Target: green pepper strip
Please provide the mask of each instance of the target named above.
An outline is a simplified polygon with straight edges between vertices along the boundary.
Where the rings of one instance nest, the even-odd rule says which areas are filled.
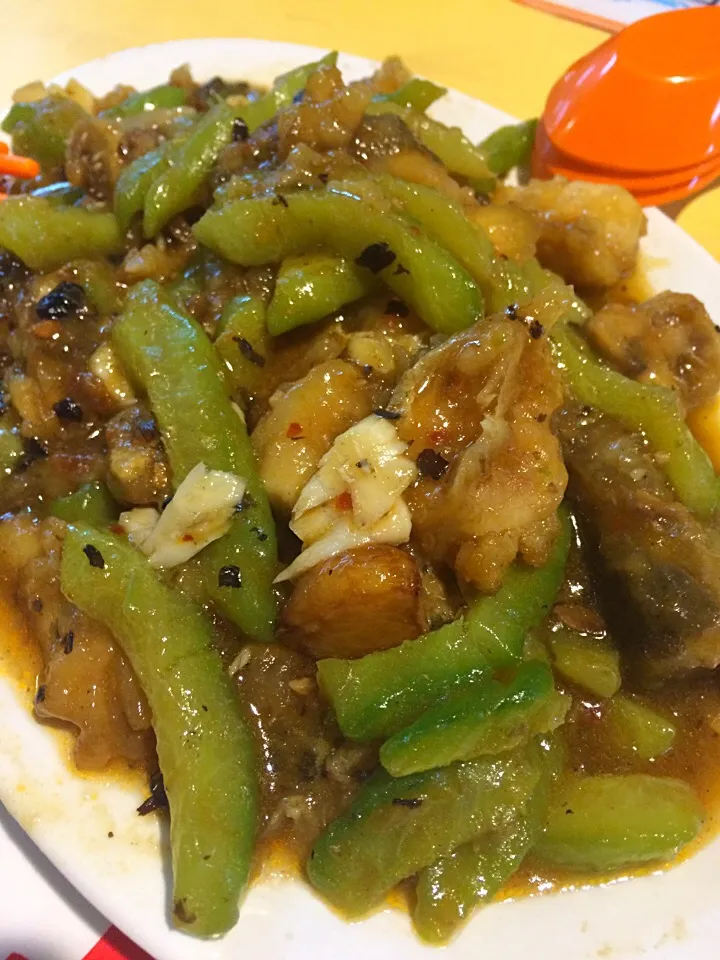
[[[10,197],[0,204],[0,245],[11,251],[33,270],[52,270],[73,259],[96,258],[122,253],[122,239],[117,220],[113,214],[93,212],[83,208],[58,206],[43,198],[33,197]]]
[[[419,935],[428,942],[439,943],[447,941],[462,923],[466,921],[479,903],[491,901],[519,867],[542,833],[546,819],[552,783],[565,757],[556,742],[544,740],[540,743],[542,767],[537,786],[523,808],[516,811],[509,824],[503,825],[500,830],[482,836],[473,842],[460,846],[450,855],[442,858],[418,874],[412,920]]]
[[[718,507],[720,485],[710,460],[683,420],[676,399],[670,391],[660,386],[641,384],[602,364],[568,325],[559,324],[551,331],[551,343],[571,391],[580,402],[615,417],[632,429],[644,432],[654,450],[667,456],[663,468],[680,501],[692,511],[704,518],[711,516]]]
[[[602,638],[585,635],[568,627],[564,624],[556,624],[547,635],[547,643],[555,671],[567,680],[587,690],[595,696],[605,698],[613,696],[621,686],[620,658],[619,653],[608,641]]]
[[[232,407],[226,391],[219,356],[199,325],[166,302],[162,289],[154,281],[144,281],[129,293],[121,319],[112,328],[113,342],[129,375],[148,396],[168,455],[176,489],[195,465],[202,462],[210,469],[233,472],[248,483],[243,508],[234,517],[230,531],[199,554],[208,593],[224,614],[253,639],[270,640],[277,610],[271,583],[277,566],[275,530],[265,490],[256,469],[252,448],[243,421]],[[226,566],[237,566],[241,572],[241,587],[220,586],[219,571]]]
[[[610,732],[615,744],[625,755],[645,760],[654,760],[666,754],[672,748],[678,729],[669,719],[633,698],[618,694],[608,701],[603,710],[603,719]]]
[[[215,347],[223,361],[227,381],[231,391],[243,390],[247,394],[251,394],[260,387],[264,374],[265,355],[267,350],[266,337],[266,306],[262,299],[243,295],[233,298],[224,307],[220,322],[220,332],[215,342]]]
[[[50,514],[69,523],[78,523],[91,525],[95,527],[107,527],[117,519],[119,512],[118,506],[104,483],[95,482],[82,485],[79,489],[66,496],[55,499],[50,505]]]
[[[460,687],[482,680],[490,670],[515,665],[521,660],[525,633],[545,618],[562,581],[570,540],[570,525],[564,513],[562,532],[546,565],[537,570],[517,563],[510,570],[496,595],[478,597],[463,617],[415,640],[354,660],[326,659],[317,663],[320,686],[334,708],[342,732],[351,739],[365,741],[390,736],[414,721],[439,698]]]
[[[546,828],[536,847],[538,857],[548,862],[583,870],[610,871],[632,864],[656,860],[668,860],[697,835],[704,819],[703,808],[689,785],[681,780],[636,774],[632,775],[605,775],[582,778],[573,777],[561,782],[555,793]]]
[[[407,107],[393,102],[385,101],[369,103],[367,111],[368,115],[375,116],[390,113],[400,117],[416,138],[435,155],[451,173],[467,179],[475,189],[484,193],[490,193],[494,189],[496,182],[483,153],[471,143],[458,127],[449,127]]]
[[[338,55],[337,51],[331,51],[318,61],[302,65],[276,78],[272,89],[264,96],[255,101],[249,102],[242,108],[241,117],[245,122],[250,132],[271,121],[280,109],[291,104],[296,95],[304,89],[310,76],[320,68],[336,65]]]
[[[538,734],[549,732],[561,724],[568,709],[567,699],[555,692],[552,673],[548,666],[540,662],[530,662],[520,666],[514,679],[507,685],[490,680],[451,695],[426,711],[414,723],[385,742],[380,751],[380,762],[392,776],[402,776],[485,755],[493,755],[517,748]]]
[[[127,230],[133,217],[143,210],[147,193],[154,182],[169,167],[169,153],[172,145],[177,146],[178,140],[167,141],[139,157],[123,169],[115,185],[114,200],[114,211],[123,232]]]
[[[289,193],[281,199],[268,196],[236,200],[209,210],[193,228],[198,241],[231,261],[248,266],[278,262],[289,256],[300,255],[317,246],[326,246],[359,265],[382,279],[409,304],[431,328],[444,333],[452,333],[466,328],[482,315],[481,294],[472,279],[450,254],[403,219],[362,200],[348,188],[337,185],[323,190]]]
[[[175,216],[193,204],[206,177],[223,148],[231,142],[233,122],[239,112],[223,101],[214,105],[196,123],[189,134],[179,143],[172,141],[172,149],[168,154],[166,167],[152,183],[144,198],[144,232],[147,237],[153,237]]]
[[[99,115],[102,119],[111,120],[118,120],[137,115],[147,111],[158,109],[174,109],[185,105],[187,101],[187,92],[180,87],[168,84],[159,86],[132,94],[116,106],[103,111]]]
[[[447,92],[447,88],[441,87],[430,81],[425,79],[414,77],[397,90],[389,94],[377,95],[373,100],[378,103],[389,102],[420,112],[424,112],[436,101],[444,96]]]
[[[150,705],[159,760],[170,805],[174,921],[197,936],[216,936],[229,930],[237,921],[239,899],[248,882],[257,823],[257,776],[253,738],[242,712],[237,694],[212,643],[210,626],[198,608],[162,583],[143,556],[124,539],[86,527],[70,528],[65,536],[61,565],[61,589],[67,598],[111,630],[127,656]]]
[[[279,79],[271,91],[260,100],[233,106],[224,101],[216,104],[199,119],[188,136],[179,143],[174,143],[167,164],[146,192],[144,203],[144,231],[147,238],[156,235],[172,217],[180,213],[194,202],[204,181],[221,152],[232,140],[234,119],[242,119],[250,132],[272,119],[280,108],[291,102],[294,96],[305,87],[308,77],[321,66],[335,63],[337,53],[331,53],[320,61],[302,66]]]
[[[523,809],[534,791],[541,775],[540,748],[533,743],[530,748],[498,758],[472,761],[402,778],[393,778],[384,772],[377,773],[364,786],[347,812],[331,823],[316,842],[307,865],[308,876],[312,885],[335,906],[352,916],[358,916],[378,904],[386,893],[400,881],[445,856],[461,845],[492,831]]]
[[[48,97],[28,103],[15,103],[2,122],[2,131],[12,134],[13,149],[17,154],[34,157],[44,168],[49,169],[62,166],[64,162],[66,146],[72,131],[79,120],[87,119],[89,115],[77,102],[65,97]]]
[[[347,304],[368,294],[373,288],[372,281],[366,272],[336,255],[319,252],[284,260],[278,272],[273,297],[267,310],[267,329],[271,335],[276,336],[301,326],[311,324],[328,316]]]
[[[427,186],[415,184],[382,174],[378,179],[384,192],[398,202],[405,213],[418,222],[429,237],[449,251],[476,281],[484,296],[487,313],[492,314],[505,309],[510,303],[523,301],[527,295],[525,280],[520,271],[515,271],[498,257],[487,234],[466,217],[460,205]]]
[[[108,316],[114,313],[119,309],[124,286],[118,284],[113,267],[106,261],[95,261],[82,260],[68,263],[72,271],[73,276],[84,289],[89,302],[100,315]]]
[[[505,176],[512,168],[528,164],[533,147],[537,125],[537,118],[522,123],[504,126],[493,132],[477,148],[484,154],[491,172],[499,177]]]

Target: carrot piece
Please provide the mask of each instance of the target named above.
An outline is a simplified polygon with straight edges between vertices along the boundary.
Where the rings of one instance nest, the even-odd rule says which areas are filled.
[[[0,155],[0,174],[10,175],[24,179],[32,179],[38,175],[40,171],[40,165],[35,159],[9,154],[4,155]]]

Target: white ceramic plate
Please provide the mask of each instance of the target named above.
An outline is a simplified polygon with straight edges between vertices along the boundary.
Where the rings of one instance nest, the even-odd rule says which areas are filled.
[[[245,901],[238,926],[222,941],[200,942],[170,929],[167,922],[168,856],[157,820],[135,816],[139,795],[117,783],[82,779],[71,773],[54,736],[31,719],[31,694],[0,677],[0,798],[29,835],[83,895],[123,931],[159,960],[229,960],[238,956],[268,960],[320,960],[342,956],[344,960],[412,960],[442,956],[413,937],[407,916],[387,909],[366,920],[349,926],[334,915],[301,882],[271,877],[253,888]],[[501,904],[482,910],[447,951],[455,960],[482,956],[491,960],[579,960],[596,957],[630,960],[650,951],[659,960],[716,958],[720,936],[720,839],[674,870],[629,882]],[[72,75],[99,95],[123,80],[143,89],[163,81],[173,67],[187,61],[200,79],[220,74],[267,83],[277,74],[326,52],[302,46],[241,39],[173,42],[124,51],[72,70],[55,79],[65,83]],[[660,212],[651,210],[645,248],[652,286],[696,293],[720,323],[720,265]],[[434,111],[443,121],[459,125],[476,141],[510,118],[496,109],[452,91]],[[339,64],[350,79],[366,75],[376,64],[358,57],[342,56]],[[25,81],[20,60],[18,83]]]

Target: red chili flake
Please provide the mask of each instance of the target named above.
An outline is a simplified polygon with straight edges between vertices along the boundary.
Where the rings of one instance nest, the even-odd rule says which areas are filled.
[[[109,526],[110,531],[115,534],[121,536],[125,536],[126,532],[125,528],[119,523],[116,523]]]
[[[183,543],[195,542],[195,539],[191,534],[187,533],[181,537]]]
[[[52,339],[55,335],[59,335],[62,330],[62,326],[59,321],[45,320],[32,325],[31,330],[34,336],[40,339],[47,340]]]
[[[346,491],[336,497],[334,502],[337,509],[345,511],[352,509],[352,495],[347,491]]]
[[[428,438],[433,446],[441,445],[447,439],[447,430],[443,428],[439,428],[428,433]]]
[[[299,423],[295,422],[291,422],[288,426],[286,433],[286,436],[291,439],[298,439],[302,438],[302,427]]]

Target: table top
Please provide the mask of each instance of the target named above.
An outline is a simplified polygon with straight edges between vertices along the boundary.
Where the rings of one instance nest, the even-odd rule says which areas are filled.
[[[478,97],[519,117],[538,115],[551,85],[569,64],[603,40],[601,31],[563,20],[506,0],[450,0],[429,4],[411,0],[301,0],[272,0],[257,5],[218,0],[208,7],[194,0],[126,0],[99,6],[96,0],[71,0],[70,4],[49,0],[2,0],[0,47],[0,102],[8,99],[13,88],[33,79],[46,79],[63,70],[118,49],[172,39],[214,36],[249,36],[311,44],[378,58],[398,52],[415,72]],[[720,259],[720,188],[689,203],[677,221]]]

